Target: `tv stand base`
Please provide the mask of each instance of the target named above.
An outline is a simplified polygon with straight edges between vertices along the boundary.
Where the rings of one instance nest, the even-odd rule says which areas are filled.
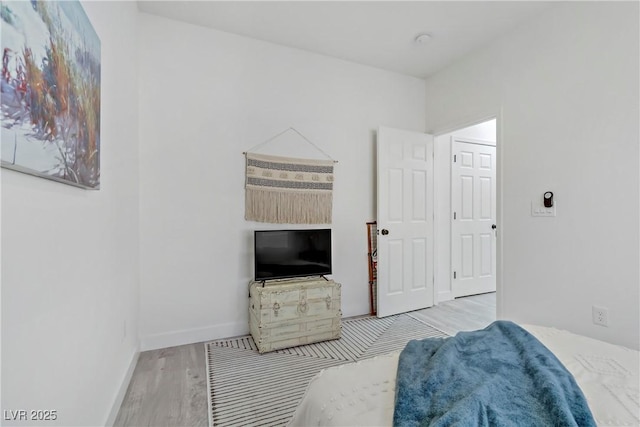
[[[265,286],[263,282],[250,282],[249,321],[251,333],[260,353],[322,341],[341,338],[341,285],[325,277],[303,278],[278,281],[272,281]]]

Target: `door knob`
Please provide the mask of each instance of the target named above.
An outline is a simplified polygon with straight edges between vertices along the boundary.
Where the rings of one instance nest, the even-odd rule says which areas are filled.
[[[382,232],[381,230],[382,235],[388,235],[389,233],[390,232],[386,229],[382,229]]]
[[[496,224],[492,224],[491,228],[494,230],[498,227],[497,226]]]

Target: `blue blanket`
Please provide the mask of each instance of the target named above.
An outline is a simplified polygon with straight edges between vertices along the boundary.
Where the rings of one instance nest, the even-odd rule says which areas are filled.
[[[512,322],[498,321],[479,331],[458,333],[455,337],[428,339],[409,342],[400,355],[398,366],[394,420],[394,426],[584,426],[596,426],[583,394],[572,376],[555,356],[533,336]]]

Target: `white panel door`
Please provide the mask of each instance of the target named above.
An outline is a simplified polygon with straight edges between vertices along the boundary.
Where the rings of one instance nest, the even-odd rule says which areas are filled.
[[[378,262],[377,267],[377,316],[382,317],[428,307],[433,305],[433,265],[433,136],[426,134],[381,127],[378,132],[377,147],[378,172],[377,177],[377,226],[378,230],[377,243]]]
[[[452,137],[452,151],[454,158],[452,169],[451,192],[453,218],[452,223],[452,259],[453,277],[452,288],[454,297],[471,295],[496,291],[496,147],[472,142]]]

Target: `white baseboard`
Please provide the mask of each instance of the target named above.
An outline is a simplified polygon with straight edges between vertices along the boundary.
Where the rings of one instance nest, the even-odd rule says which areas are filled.
[[[120,387],[116,396],[109,414],[107,419],[104,425],[108,427],[112,427],[116,420],[118,413],[123,401],[126,394],[127,390],[135,369],[141,351],[136,350],[132,356],[129,366],[121,383]]]
[[[360,304],[348,306],[342,305],[341,308],[342,314],[342,318],[346,318],[353,317],[368,315],[370,314],[369,307],[367,301],[367,305],[363,304]]]
[[[235,322],[201,328],[168,332],[166,333],[146,335],[141,338],[140,345],[141,351],[145,351],[188,344],[189,344],[225,338],[249,334],[249,327],[248,322]]]
[[[449,301],[454,299],[453,293],[450,291],[446,291],[442,292],[438,292],[437,295],[437,299],[436,304],[442,302]]]

